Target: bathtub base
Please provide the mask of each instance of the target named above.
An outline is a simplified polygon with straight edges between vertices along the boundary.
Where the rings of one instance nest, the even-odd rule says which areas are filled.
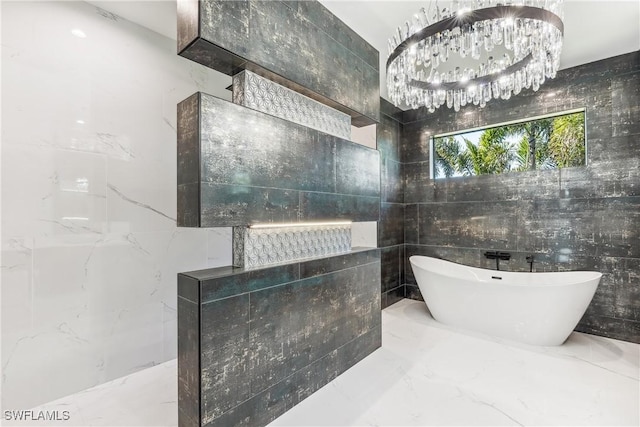
[[[410,260],[419,288],[434,319],[444,324],[526,344],[545,346],[560,346],[569,336],[586,310],[597,288],[601,275],[597,272],[572,272],[530,273],[494,271],[460,265],[448,261],[422,256],[412,256]]]

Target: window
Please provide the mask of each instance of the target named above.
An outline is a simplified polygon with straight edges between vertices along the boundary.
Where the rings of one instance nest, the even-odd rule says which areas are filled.
[[[484,128],[436,136],[432,138],[432,171],[435,179],[463,176],[469,176],[541,169],[553,169],[585,165],[586,156],[585,139],[585,111],[581,110],[561,113],[557,115],[531,119]]]

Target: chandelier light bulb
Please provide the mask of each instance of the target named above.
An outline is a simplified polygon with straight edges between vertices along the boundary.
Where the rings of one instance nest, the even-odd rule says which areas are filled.
[[[564,27],[562,10],[564,0],[478,0],[474,1],[452,1],[452,10],[436,6],[428,11],[423,8],[409,21],[399,27],[389,41],[389,55],[386,66],[388,95],[393,103],[398,106],[406,105],[414,109],[425,106],[431,113],[444,104],[456,111],[461,107],[471,103],[483,107],[492,99],[508,99],[531,87],[535,92],[548,78],[554,78],[559,67]]]

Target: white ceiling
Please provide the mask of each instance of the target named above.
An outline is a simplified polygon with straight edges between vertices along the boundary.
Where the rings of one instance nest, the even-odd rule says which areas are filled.
[[[640,0],[565,0],[565,29],[564,44],[561,60],[561,69],[567,68],[633,51],[640,50]],[[384,65],[386,61],[388,38],[398,25],[411,17],[422,7],[428,5],[431,0],[418,1],[392,0],[320,0],[327,8],[377,49],[380,53],[381,82],[384,82]],[[87,2],[107,10],[173,39],[176,39],[176,0],[91,0]],[[387,91],[382,83],[381,92],[384,97]]]

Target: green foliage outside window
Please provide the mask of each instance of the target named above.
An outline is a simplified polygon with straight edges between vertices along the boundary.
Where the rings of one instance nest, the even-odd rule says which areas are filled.
[[[552,169],[585,165],[585,140],[584,111],[570,114],[489,128],[482,130],[434,138],[434,171],[435,178],[492,174],[540,169]]]

